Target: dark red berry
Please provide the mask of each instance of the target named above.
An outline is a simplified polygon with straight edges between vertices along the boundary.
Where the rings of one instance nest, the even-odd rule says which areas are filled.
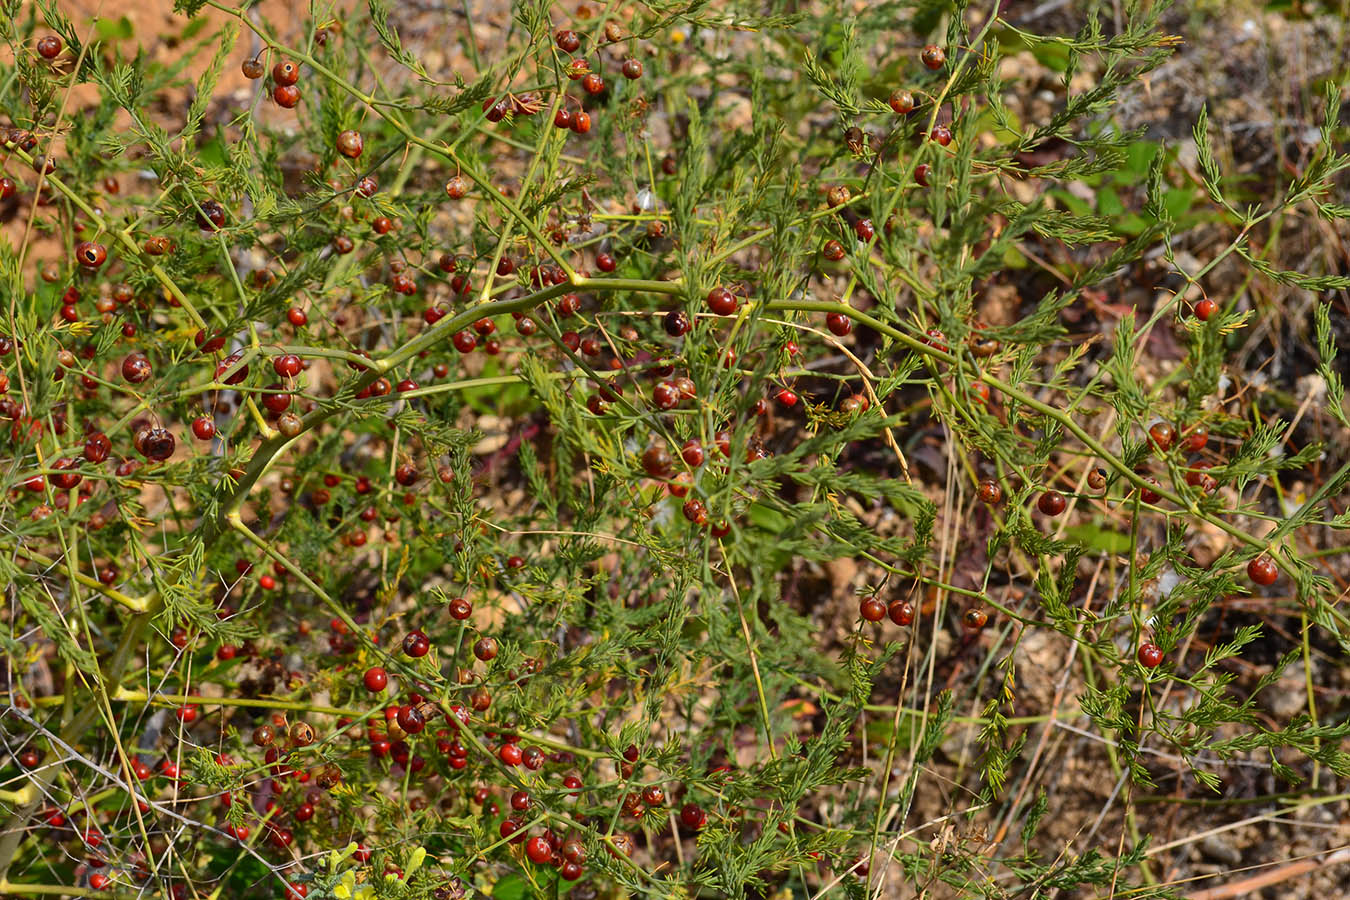
[[[298,104],[300,97],[300,91],[295,85],[276,85],[273,89],[272,96],[277,105],[288,109],[293,108]]]
[[[1151,642],[1145,642],[1139,646],[1137,653],[1137,659],[1140,665],[1150,669],[1155,668],[1161,664],[1164,658],[1163,651],[1155,644]]]
[[[527,855],[531,861],[539,865],[543,865],[549,862],[553,855],[553,849],[547,839],[541,836],[534,836],[527,841],[525,849]]]
[[[680,815],[681,821],[686,827],[692,830],[699,830],[705,826],[707,822],[707,814],[700,806],[692,802],[688,802],[682,807]]]
[[[426,656],[430,649],[430,641],[426,634],[420,630],[415,630],[408,633],[403,640],[402,646],[405,654],[415,658]]]
[[[1250,579],[1259,585],[1268,586],[1274,583],[1278,577],[1278,569],[1275,563],[1268,556],[1262,555],[1253,559],[1248,563],[1247,572]]]
[[[475,657],[481,661],[489,661],[495,658],[498,653],[498,646],[496,640],[490,637],[482,637],[474,644],[473,651]]]
[[[1161,451],[1166,452],[1171,448],[1175,440],[1176,434],[1175,429],[1169,424],[1165,422],[1156,422],[1148,430],[1148,434],[1153,444]]]
[[[101,244],[94,242],[86,241],[80,243],[75,249],[75,255],[78,262],[86,268],[94,269],[103,265],[107,257],[106,248]]]
[[[341,155],[353,159],[359,158],[362,154],[364,145],[363,138],[359,132],[352,130],[346,130],[339,133],[335,141],[336,148]]]
[[[887,615],[894,624],[901,626],[907,626],[913,623],[915,615],[914,605],[908,600],[898,600],[891,602],[887,608]]]
[[[921,61],[928,69],[935,70],[941,68],[945,62],[945,52],[940,46],[930,44],[925,46],[921,52]]]
[[[1058,516],[1066,510],[1067,502],[1063,494],[1057,491],[1052,490],[1041,494],[1037,504],[1040,512],[1048,516]]]
[[[288,86],[296,84],[299,78],[299,67],[294,61],[284,60],[275,64],[272,70],[273,81],[278,85]]]
[[[302,369],[302,360],[298,355],[292,354],[287,354],[274,358],[273,367],[276,374],[282,377],[293,377],[299,374]]]
[[[859,604],[859,614],[865,620],[871,622],[878,622],[887,616],[887,607],[885,603],[874,595],[869,595],[861,600]]]
[[[738,304],[736,298],[729,289],[719,286],[710,290],[707,296],[707,303],[710,310],[715,314],[725,316],[732,315],[737,310]]]
[[[688,315],[684,310],[676,309],[668,312],[663,319],[663,326],[666,333],[672,337],[681,337],[689,332],[692,326]]]
[[[137,352],[131,354],[124,359],[121,365],[121,373],[123,378],[131,384],[140,384],[150,379],[153,373],[151,365],[148,360],[143,354]]]
[[[224,207],[217,201],[208,198],[199,204],[199,210],[196,214],[196,221],[199,228],[204,231],[213,232],[225,226],[226,217]]]
[[[363,681],[367,690],[372,693],[378,693],[384,691],[388,683],[388,677],[386,672],[382,667],[375,666],[366,670],[363,677]]]
[[[405,733],[412,735],[420,733],[425,727],[425,719],[417,706],[411,705],[405,705],[399,708],[396,719],[398,725]]]
[[[579,49],[580,43],[580,37],[575,31],[568,29],[562,29],[555,33],[555,42],[559,48],[568,53],[572,53]]]

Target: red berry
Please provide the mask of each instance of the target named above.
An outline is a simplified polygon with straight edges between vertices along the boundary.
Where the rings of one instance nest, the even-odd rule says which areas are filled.
[[[101,244],[94,242],[86,241],[80,243],[75,249],[75,257],[82,266],[92,269],[102,266],[107,257],[106,248]]]
[[[704,827],[707,822],[707,814],[700,806],[692,802],[688,802],[682,807],[680,815],[681,820],[684,825],[691,830],[698,830]]]
[[[633,80],[640,78],[642,76],[644,69],[642,62],[635,58],[630,57],[624,61],[621,67],[622,74],[628,79]]]
[[[121,374],[126,381],[133,384],[139,384],[148,380],[153,374],[151,365],[143,353],[135,352],[125,358],[121,366]]]
[[[1038,508],[1045,516],[1058,516],[1066,509],[1067,501],[1062,493],[1052,490],[1042,494],[1038,500]]]
[[[541,836],[533,836],[526,843],[526,853],[530,860],[539,865],[543,865],[549,862],[553,854],[553,849],[547,839]]]
[[[274,82],[279,85],[287,86],[296,84],[299,78],[299,67],[294,61],[284,60],[275,64],[272,70],[272,77]]]
[[[676,309],[668,312],[663,318],[663,327],[667,334],[674,338],[682,337],[690,331],[692,326],[689,316],[684,310]]]
[[[679,389],[671,382],[663,381],[654,386],[652,394],[653,405],[662,410],[671,410],[678,406],[681,398]]]
[[[707,303],[710,311],[718,315],[727,316],[733,314],[737,310],[738,304],[734,295],[727,288],[718,286],[712,289],[707,296]]]
[[[891,93],[888,102],[893,111],[898,114],[903,115],[907,114],[915,108],[915,103],[913,95],[909,90],[897,89]]]
[[[403,640],[402,646],[405,654],[411,657],[418,658],[426,656],[430,649],[430,641],[426,634],[420,630],[415,630],[408,633]]]
[[[871,622],[878,622],[887,616],[887,605],[874,595],[861,599],[859,606],[859,613],[864,620]]]
[[[576,32],[569,29],[561,29],[555,33],[555,41],[560,49],[568,53],[572,53],[579,49],[580,43],[580,37]]]
[[[498,653],[498,646],[496,640],[490,637],[483,637],[476,642],[473,648],[473,652],[476,658],[482,661],[489,661],[495,658]]]
[[[914,605],[908,600],[898,600],[892,602],[887,608],[887,614],[893,623],[900,626],[907,626],[913,623],[915,615]]]
[[[298,355],[292,354],[288,354],[277,357],[273,360],[273,367],[276,374],[282,377],[293,377],[299,374],[302,369],[302,360]]]
[[[705,456],[704,451],[699,441],[691,438],[681,447],[681,456],[685,463],[691,467],[696,468],[703,463]]]
[[[1155,491],[1148,488],[1143,488],[1140,492],[1141,499],[1144,503],[1155,504],[1161,499],[1161,495]],[[1151,477],[1145,480],[1154,487],[1159,486],[1157,480]]]
[[[92,464],[100,463],[106,460],[111,448],[111,442],[103,432],[94,432],[87,437],[84,445],[83,454],[86,460]]]
[[[295,327],[302,327],[307,324],[307,314],[302,310],[292,306],[287,313],[287,318],[291,325]]]
[[[176,446],[176,442],[172,434],[163,428],[151,428],[142,433],[138,433],[135,443],[139,451],[149,459],[156,461],[163,461],[168,459],[173,453]]]
[[[388,683],[388,677],[386,672],[382,667],[375,666],[366,670],[363,677],[364,684],[367,690],[372,693],[378,693],[383,691],[386,687]]]
[[[194,436],[200,440],[209,440],[214,437],[216,431],[216,427],[212,419],[205,416],[195,418],[191,426]]]
[[[417,734],[425,729],[425,719],[417,706],[405,705],[399,708],[396,718],[399,727],[409,735]]]
[[[1150,669],[1155,668],[1163,662],[1164,655],[1162,650],[1155,644],[1151,642],[1145,642],[1139,646],[1137,653],[1138,662],[1144,667]]]
[[[847,315],[840,313],[832,312],[827,314],[826,319],[827,328],[833,334],[840,337],[848,335],[852,329],[852,321]]]
[[[341,155],[354,159],[361,157],[363,150],[363,138],[361,134],[353,130],[346,130],[339,133],[335,142],[336,148]]]
[[[505,743],[500,748],[498,754],[501,761],[505,764],[512,767],[520,765],[523,757],[523,752],[519,745],[514,743]]]
[[[977,487],[977,496],[983,502],[990,505],[996,505],[1001,502],[1003,494],[1001,486],[995,481],[991,479],[985,479],[980,482]]]
[[[1278,569],[1275,563],[1268,556],[1262,555],[1253,559],[1248,563],[1247,572],[1252,581],[1260,585],[1267,586],[1272,584],[1278,579]]]
[[[1159,451],[1166,452],[1171,448],[1175,440],[1176,434],[1175,429],[1169,424],[1165,422],[1157,422],[1150,426],[1148,434],[1152,442]]]
[[[940,46],[929,44],[922,49],[921,54],[921,61],[928,69],[935,70],[941,68],[945,62],[945,52]]]
[[[53,35],[46,35],[38,40],[36,44],[36,50],[41,57],[49,60],[53,59],[60,54],[63,46],[60,37]]]
[[[1218,304],[1214,300],[1207,298],[1203,298],[1195,304],[1194,309],[1196,317],[1202,321],[1208,321],[1218,310]]]
[[[225,357],[218,365],[215,372],[216,380],[224,380],[224,384],[235,385],[245,380],[249,372],[249,365],[236,367],[242,356],[238,351]]]
[[[298,104],[300,97],[299,89],[293,85],[279,85],[274,86],[272,94],[273,100],[280,106],[288,109],[293,108]]]

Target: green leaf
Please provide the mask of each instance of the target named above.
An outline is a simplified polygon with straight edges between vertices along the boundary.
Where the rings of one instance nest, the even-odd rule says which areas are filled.
[[[97,18],[94,22],[95,33],[100,40],[107,41],[129,39],[134,36],[134,29],[130,20],[124,15],[116,19]]]
[[[1085,523],[1065,528],[1065,534],[1092,549],[1114,554],[1128,553],[1131,545],[1130,535],[1117,529],[1094,524]]]

